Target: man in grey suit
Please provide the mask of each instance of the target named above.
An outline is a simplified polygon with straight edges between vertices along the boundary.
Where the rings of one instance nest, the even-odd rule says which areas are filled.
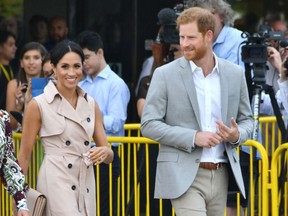
[[[244,186],[236,147],[249,139],[253,128],[253,122],[244,72],[242,68],[221,58],[217,58],[212,51],[212,47],[215,24],[215,18],[211,12],[205,9],[194,7],[188,9],[181,13],[177,20],[177,25],[179,29],[180,44],[184,57],[178,59],[156,69],[151,82],[143,111],[141,122],[141,131],[143,135],[160,143],[159,154],[157,160],[157,165],[155,191],[155,198],[170,199],[177,216],[223,216],[226,204],[228,185],[228,171],[231,170],[235,178],[231,180],[236,182],[239,190],[245,198]]]

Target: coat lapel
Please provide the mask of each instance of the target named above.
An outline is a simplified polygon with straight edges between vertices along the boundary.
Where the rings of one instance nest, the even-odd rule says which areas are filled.
[[[60,95],[56,87],[55,86],[55,80],[54,83],[50,81],[43,91],[48,102],[49,103],[53,103],[53,102],[57,104],[55,108],[56,108],[56,112],[60,115],[80,125],[88,135],[89,134],[84,124],[85,120],[90,116],[93,110],[91,110],[89,105],[88,102],[85,97],[87,95],[81,89],[77,87],[78,96],[76,109],[73,108],[70,104],[64,97]]]
[[[81,124],[81,120],[79,116],[76,112],[76,111],[63,96],[62,99],[60,101],[57,111],[58,114],[64,116],[64,117],[73,121],[79,124]],[[77,99],[77,104],[79,103],[79,99]]]
[[[199,107],[197,98],[196,89],[194,84],[194,80],[192,74],[191,68],[189,62],[183,56],[180,60],[180,65],[181,69],[180,73],[186,89],[188,94],[189,99],[193,108],[199,127],[201,128],[201,125]]]

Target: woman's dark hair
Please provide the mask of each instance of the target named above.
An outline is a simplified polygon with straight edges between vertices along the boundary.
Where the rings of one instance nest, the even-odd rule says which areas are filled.
[[[52,63],[55,67],[64,55],[70,52],[74,52],[78,54],[80,56],[82,64],[84,61],[84,54],[81,47],[76,43],[72,41],[65,40],[56,44],[56,45],[51,52],[51,65]]]
[[[43,66],[46,62],[51,61],[51,57],[49,51],[44,57],[42,61],[42,68]]]
[[[29,42],[25,44],[21,50],[20,55],[20,60],[22,60],[26,52],[33,50],[38,50],[40,52],[42,59],[43,60],[48,53],[48,52],[44,46],[41,43],[37,42]],[[18,80],[22,82],[23,83],[27,83],[26,75],[24,69],[20,67],[18,74]],[[40,77],[43,77],[43,72],[41,72]]]

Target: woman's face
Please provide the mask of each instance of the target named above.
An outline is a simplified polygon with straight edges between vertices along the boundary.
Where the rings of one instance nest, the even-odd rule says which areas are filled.
[[[78,83],[81,79],[82,75],[83,64],[82,63],[81,58],[77,53],[73,52],[68,52],[63,56],[57,64],[56,66],[52,64],[52,67],[54,71],[54,75],[57,80],[57,86],[63,89],[69,89],[76,88],[76,87]]]
[[[39,50],[30,50],[26,52],[25,52],[22,59],[20,61],[21,66],[24,70],[26,74],[27,75],[31,77],[39,77],[41,73],[42,69],[42,58],[41,54]]]
[[[52,66],[50,61],[46,61],[43,65],[43,68],[42,68],[44,75],[44,77],[49,77],[52,73]]]

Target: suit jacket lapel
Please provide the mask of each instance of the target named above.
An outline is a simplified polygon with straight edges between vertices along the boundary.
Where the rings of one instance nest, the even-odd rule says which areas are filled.
[[[222,62],[218,60],[218,65],[220,73],[220,79],[221,97],[221,107],[222,121],[225,123],[227,120],[228,100],[228,85],[229,83],[228,76],[225,75],[226,72],[224,66],[223,68]]]
[[[196,89],[194,84],[194,80],[192,74],[191,68],[189,62],[183,56],[180,60],[180,66],[181,68],[180,73],[186,89],[192,106],[199,126],[201,129],[201,125],[199,107],[197,98]]]

